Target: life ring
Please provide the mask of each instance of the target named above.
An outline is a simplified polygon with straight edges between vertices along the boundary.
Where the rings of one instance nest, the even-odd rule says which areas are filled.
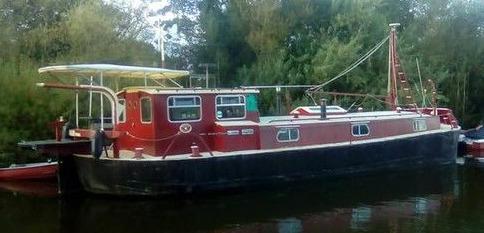
[[[105,142],[105,135],[104,131],[98,130],[96,130],[94,135],[91,139],[91,153],[95,159],[99,159],[102,154],[104,148]]]
[[[190,133],[192,130],[192,126],[190,124],[184,123],[185,124],[181,124],[179,128],[179,131],[186,134],[186,133]]]

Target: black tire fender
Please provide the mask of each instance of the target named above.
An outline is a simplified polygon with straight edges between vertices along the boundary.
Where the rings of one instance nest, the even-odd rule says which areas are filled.
[[[104,132],[100,130],[96,130],[95,133],[91,139],[91,153],[95,159],[99,159],[103,152],[104,147],[105,143],[105,136]]]

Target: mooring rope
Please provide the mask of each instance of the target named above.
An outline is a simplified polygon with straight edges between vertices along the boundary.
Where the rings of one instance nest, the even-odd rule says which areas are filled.
[[[138,137],[129,133],[130,132],[126,132],[126,135],[137,140],[144,141],[155,142],[167,140],[171,139],[175,137],[181,133],[182,132],[179,132],[173,135],[163,138],[154,139],[150,139]]]

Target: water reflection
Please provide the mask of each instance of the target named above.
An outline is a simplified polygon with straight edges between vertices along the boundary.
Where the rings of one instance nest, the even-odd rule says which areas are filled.
[[[370,222],[372,209],[369,207],[360,207],[356,208],[353,208],[352,211],[351,217],[350,228],[354,230],[362,230],[366,229],[366,224]]]
[[[296,218],[292,217],[292,218],[283,219],[278,221],[277,223],[278,229],[277,233],[298,233],[302,232],[303,227],[302,225],[302,221]]]
[[[58,193],[57,186],[55,181],[0,181],[0,189],[11,192],[14,194],[26,195],[30,196],[49,197],[56,197]]]
[[[459,181],[463,175],[455,167],[438,170],[347,178],[313,181],[279,187],[253,188],[238,192],[196,197],[192,196],[181,199],[163,197],[155,199],[123,198],[114,198],[107,196],[86,196],[66,198],[50,198],[18,194],[18,192],[0,191],[0,225],[5,232],[166,232],[272,232],[277,233],[304,232],[358,232],[362,231],[395,232],[412,232],[425,230],[430,222],[435,221],[437,217],[446,217],[455,204],[461,192],[465,193]]]

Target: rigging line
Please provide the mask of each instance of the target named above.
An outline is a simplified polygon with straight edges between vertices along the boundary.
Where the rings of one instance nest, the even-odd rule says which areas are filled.
[[[389,37],[388,36],[385,38],[373,48],[370,50],[356,61],[354,63],[344,70],[339,74],[338,75],[322,84],[315,87],[312,89],[318,90],[330,83],[343,76],[351,71],[363,62],[365,61],[375,52],[387,41]]]
[[[314,97],[311,93],[307,93],[306,91],[306,95],[313,101],[314,105],[317,105],[317,102],[315,101]]]
[[[388,37],[386,38],[385,38],[379,43],[374,47],[362,56],[359,59],[352,63],[352,65],[351,65],[341,72],[340,73],[348,72],[358,65],[360,64],[367,59],[383,45],[389,37]]]
[[[365,97],[360,100],[362,101],[358,101],[360,102],[356,105],[357,109],[366,101],[369,96],[370,95],[365,95]],[[349,109],[348,110],[349,112]]]
[[[389,36],[387,36],[374,47],[357,60],[347,68],[337,75],[331,79],[323,83],[307,90],[307,92],[314,92],[319,90],[323,87],[336,80],[345,75],[361,64],[361,63],[365,61],[379,49],[389,38]]]
[[[352,102],[354,103],[350,105],[346,110],[348,111],[359,101],[357,100],[354,102]],[[365,98],[366,98],[366,97],[365,96]]]
[[[369,94],[367,94],[367,96],[372,98],[382,103],[387,104],[392,104],[390,102],[382,100],[373,95]]]

